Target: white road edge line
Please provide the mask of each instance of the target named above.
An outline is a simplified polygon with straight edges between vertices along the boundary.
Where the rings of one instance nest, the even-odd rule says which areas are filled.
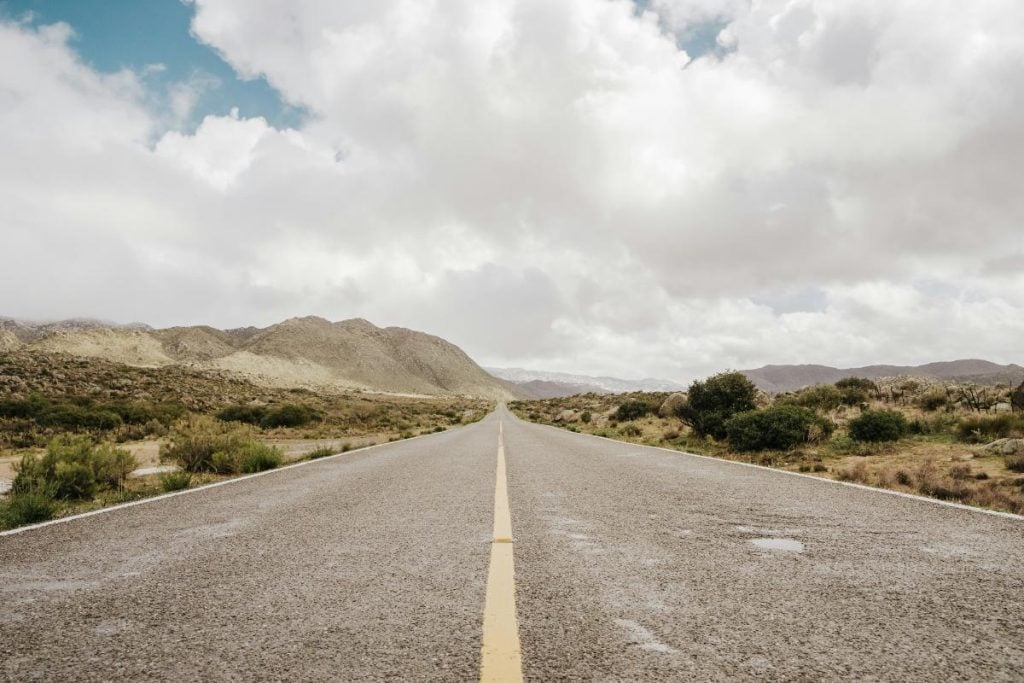
[[[414,437],[367,446],[312,460],[306,460],[273,469],[211,483],[200,486],[101,508],[83,513],[58,518],[35,524],[20,527],[0,532],[0,537],[15,535],[30,531],[141,505],[152,503],[183,495],[187,495],[293,469],[304,466],[328,461],[343,456],[347,456],[365,451],[409,442],[424,438],[450,433],[479,423],[478,422],[449,429],[443,432],[419,435]]]
[[[900,497],[932,504],[1024,522],[1024,516],[1013,513],[976,507],[948,501],[849,482],[845,482],[751,463],[747,463],[661,447],[635,443],[581,432],[572,432],[553,426],[530,422],[523,420],[527,424],[531,424],[581,436],[609,441],[613,443],[630,445],[639,448],[656,450],[674,454],[756,469],[783,475],[798,477],[818,482],[838,485],[883,494]],[[522,419],[514,416],[518,420]]]

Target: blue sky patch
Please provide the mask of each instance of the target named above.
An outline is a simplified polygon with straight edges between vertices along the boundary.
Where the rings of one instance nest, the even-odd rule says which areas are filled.
[[[36,26],[63,22],[70,25],[76,34],[70,43],[84,62],[99,72],[110,73],[129,68],[140,73],[152,91],[165,94],[174,84],[191,80],[204,85],[190,118],[181,123],[183,128],[190,131],[207,115],[227,115],[234,106],[242,117],[262,116],[274,127],[298,127],[307,115],[304,109],[287,104],[263,77],[245,81],[210,47],[199,42],[189,31],[194,8],[178,0],[103,0],[99,3],[79,0],[0,0],[0,19],[25,20]],[[155,64],[163,65],[163,69],[146,69]],[[167,106],[167,97],[155,99]]]

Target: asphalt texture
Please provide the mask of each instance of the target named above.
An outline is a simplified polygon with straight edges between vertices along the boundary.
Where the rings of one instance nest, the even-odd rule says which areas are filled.
[[[528,680],[892,680],[1024,680],[1024,522],[730,463],[598,439],[518,421],[502,408],[480,423],[444,433],[353,453],[241,482],[0,538],[0,675],[9,680],[476,680],[479,675],[482,617],[492,530],[498,421],[503,421],[514,546],[516,593],[524,674]]]

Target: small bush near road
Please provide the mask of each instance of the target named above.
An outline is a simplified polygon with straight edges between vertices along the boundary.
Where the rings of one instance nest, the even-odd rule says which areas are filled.
[[[248,424],[255,426],[259,425],[266,414],[266,408],[263,406],[251,405],[234,405],[223,408],[216,415],[217,419],[226,422],[238,422]]]
[[[908,422],[902,413],[890,410],[870,410],[863,413],[849,423],[849,434],[853,440],[863,442],[889,442],[898,440],[908,433]]]
[[[261,427],[268,429],[282,427],[299,427],[304,426],[318,418],[317,412],[311,408],[301,405],[289,403],[270,407],[259,423]]]
[[[307,459],[317,459],[331,456],[339,452],[335,449],[330,447],[318,447],[306,455]]]
[[[56,511],[56,505],[52,498],[40,492],[25,492],[21,493],[13,493],[7,502],[0,503],[0,528],[9,528],[46,521],[52,518]]]
[[[647,415],[650,409],[649,405],[645,402],[637,400],[630,400],[619,405],[614,414],[613,419],[620,422],[625,422],[635,420],[643,417]]]
[[[736,414],[754,410],[757,391],[756,386],[740,372],[726,372],[711,377],[704,381],[696,381],[689,387],[687,403],[680,410],[680,416],[683,422],[689,425],[697,436],[711,436],[717,439],[723,439],[727,436],[725,426],[726,422]]]
[[[1024,473],[1024,456],[1011,456],[1006,458],[1005,463],[1006,468],[1013,472]]]
[[[38,493],[51,498],[65,500],[91,499],[100,489],[121,488],[127,476],[138,464],[130,453],[107,444],[96,444],[87,436],[64,436],[53,439],[42,457],[31,454],[24,456],[16,466],[17,474],[13,486],[13,493]]]
[[[781,405],[765,409],[745,412],[734,416],[725,424],[729,443],[737,451],[785,450],[831,434],[833,427],[831,422],[819,416],[812,409],[791,405]]]
[[[956,436],[961,441],[969,443],[987,443],[1002,438],[1024,435],[1024,416],[1007,413],[990,416],[970,416],[962,418],[956,426]]]
[[[239,470],[243,473],[254,473],[277,468],[282,464],[283,458],[279,449],[260,443],[252,443],[243,448],[238,458]]]
[[[160,473],[159,478],[161,489],[165,492],[172,492],[187,489],[191,484],[192,476],[190,472],[178,471]]]
[[[185,472],[215,472],[225,474],[241,472],[253,472],[278,466],[282,460],[279,450],[263,445],[256,437],[251,427],[243,426],[236,423],[226,423],[200,416],[190,418],[176,425],[171,431],[168,443],[161,447],[161,460],[177,463]]]

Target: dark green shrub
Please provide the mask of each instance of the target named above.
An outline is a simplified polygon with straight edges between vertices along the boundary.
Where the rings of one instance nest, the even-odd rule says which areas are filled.
[[[816,385],[811,387],[804,389],[797,393],[793,400],[796,405],[807,408],[825,411],[832,411],[839,407],[842,403],[842,395],[840,390],[832,385]]]
[[[870,396],[876,393],[878,389],[876,384],[870,380],[862,378],[851,377],[839,380],[834,385],[840,392],[840,399],[843,404],[849,406],[859,405],[865,403],[869,400]]]
[[[192,476],[189,472],[179,471],[160,473],[159,478],[161,487],[164,492],[172,492],[187,489],[191,484]]]
[[[239,470],[244,473],[254,473],[277,468],[282,464],[283,458],[281,452],[276,448],[260,443],[252,443],[243,448],[239,455]]]
[[[939,391],[930,391],[919,398],[917,402],[918,406],[922,409],[929,412],[933,412],[948,406],[948,400],[945,392]]]
[[[581,422],[588,424],[592,421],[592,415],[590,411],[584,411],[580,417]]]
[[[904,415],[898,411],[886,410],[870,410],[864,412],[849,423],[849,436],[856,441],[865,442],[886,442],[899,440],[908,433],[908,424]]]
[[[962,418],[957,424],[955,429],[957,438],[963,442],[972,443],[986,443],[1001,438],[1005,438],[1024,434],[1024,416],[1007,413],[997,415],[987,416],[981,415]]]
[[[283,404],[269,408],[264,416],[260,421],[260,426],[268,429],[282,427],[298,427],[303,426],[317,418],[317,413],[311,408],[296,404]]]
[[[1016,412],[1024,412],[1024,382],[1021,382],[1010,394],[1011,409]]]
[[[264,418],[267,412],[266,408],[262,406],[244,405],[227,406],[216,414],[217,419],[227,422],[238,422],[253,425],[259,425]]]
[[[171,430],[168,442],[161,447],[161,460],[177,463],[183,470],[190,472],[215,472],[219,469],[228,469],[235,472],[236,454],[249,444],[258,442],[251,428],[231,423],[224,423],[205,416],[194,416],[179,423]],[[217,453],[221,454],[215,467],[213,455]]]
[[[726,437],[725,423],[736,414],[756,409],[755,401],[757,390],[754,384],[740,372],[728,372],[716,375],[704,381],[696,381],[689,387],[687,404],[680,409],[680,416],[684,423],[688,424],[698,436],[711,436],[717,439],[722,439]]]
[[[50,497],[40,492],[13,493],[7,502],[0,503],[0,528],[10,528],[47,521],[52,518],[56,512],[56,505]]]
[[[86,436],[63,436],[52,439],[44,456],[26,455],[16,467],[18,473],[12,487],[16,493],[36,492],[58,499],[76,500],[92,498],[98,490],[121,485],[126,477],[138,465],[130,453],[107,444],[96,445]]]
[[[787,450],[799,445],[830,435],[833,428],[832,423],[819,416],[812,409],[791,405],[781,405],[758,411],[748,411],[734,416],[727,421],[726,428],[729,442],[733,449],[740,451]]]
[[[640,400],[628,400],[618,406],[614,414],[614,419],[621,422],[626,422],[641,418],[647,415],[650,411],[650,407],[648,403]]]

